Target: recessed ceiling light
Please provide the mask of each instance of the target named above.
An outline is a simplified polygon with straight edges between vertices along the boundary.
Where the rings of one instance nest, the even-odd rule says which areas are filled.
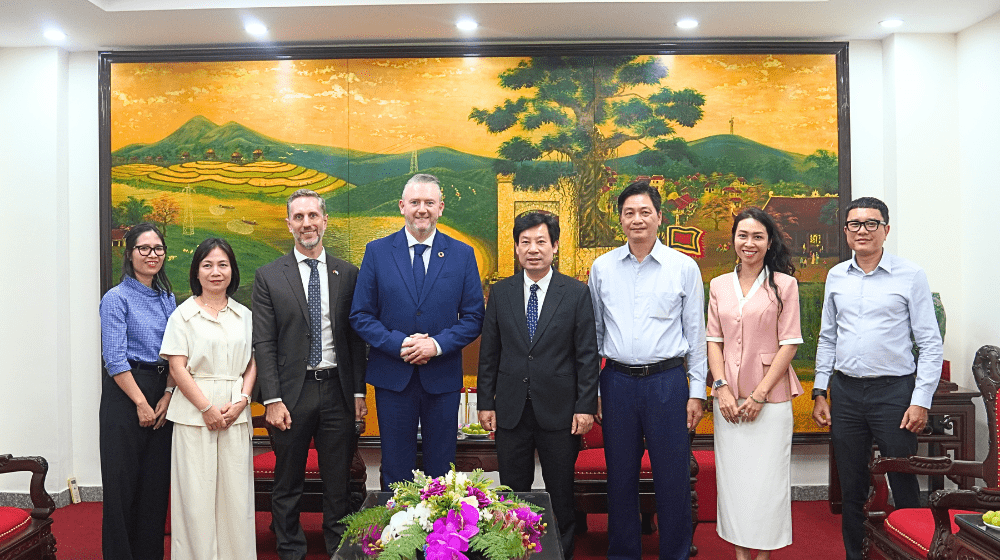
[[[880,25],[885,28],[893,28],[900,27],[903,23],[903,21],[899,19],[888,19],[880,22]]]
[[[54,28],[49,28],[44,31],[44,37],[51,41],[62,41],[66,39],[66,35],[61,30]]]
[[[692,29],[698,27],[698,21],[694,19],[690,18],[686,18],[678,21],[676,25],[680,28],[685,29]]]
[[[257,22],[249,22],[245,24],[245,31],[249,34],[258,37],[266,35],[268,31],[267,27],[261,23]]]
[[[459,30],[466,31],[472,31],[478,28],[478,23],[470,18],[463,18],[457,21],[456,26]]]

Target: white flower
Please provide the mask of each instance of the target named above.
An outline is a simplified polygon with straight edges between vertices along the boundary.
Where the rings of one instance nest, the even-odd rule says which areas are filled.
[[[462,472],[457,472],[453,471],[450,473],[454,475],[454,482],[456,486],[464,490],[467,486],[469,480],[466,474]]]
[[[423,501],[412,508],[413,521],[417,522],[424,530],[430,532],[433,528],[433,523],[430,518],[432,512]]]
[[[417,516],[416,507],[398,512],[392,516],[389,522],[383,531],[382,536],[383,542],[387,542],[396,538],[408,527],[417,521]]]
[[[469,505],[477,509],[479,508],[479,504],[477,496],[465,496],[458,501]]]

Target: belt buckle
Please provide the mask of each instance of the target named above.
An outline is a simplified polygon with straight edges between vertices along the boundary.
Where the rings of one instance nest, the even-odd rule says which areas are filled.
[[[320,377],[320,372],[326,370],[311,370],[313,371],[314,379],[318,381],[322,381],[326,378]]]
[[[163,365],[157,365],[156,368],[157,373],[162,375],[167,373],[167,367],[169,366]]]
[[[644,377],[649,375],[649,365],[633,366],[629,366],[629,374],[638,377]],[[638,373],[632,373],[636,371]]]

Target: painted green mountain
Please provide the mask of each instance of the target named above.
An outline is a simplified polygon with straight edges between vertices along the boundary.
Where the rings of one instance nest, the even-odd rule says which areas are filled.
[[[721,134],[702,138],[688,143],[688,147],[695,156],[701,160],[711,159],[716,160],[724,158],[734,163],[740,163],[748,161],[765,161],[775,158],[788,161],[797,171],[802,171],[807,167],[804,155],[773,148],[741,136],[735,135]],[[623,167],[630,168],[635,165],[637,154],[614,159],[613,162]]]
[[[254,150],[261,149],[263,159],[287,162],[324,172],[353,184],[361,184],[409,174],[411,154],[379,154],[328,146],[285,142],[262,134],[233,121],[220,126],[202,116],[195,116],[161,141],[150,144],[135,144],[124,147],[112,153],[113,163],[126,163],[136,157],[141,163],[148,157],[168,165],[182,161],[182,154],[187,152],[193,160],[204,159],[207,150],[212,149],[219,160],[228,161],[233,152],[239,152],[247,162]],[[442,167],[457,171],[489,168],[493,159],[464,153],[444,147],[435,147],[417,151],[419,168]]]

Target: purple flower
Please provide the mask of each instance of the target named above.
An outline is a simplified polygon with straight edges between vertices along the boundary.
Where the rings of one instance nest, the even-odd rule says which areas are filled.
[[[361,547],[366,556],[376,556],[382,551],[382,547],[380,541],[382,530],[378,528],[378,526],[373,524],[364,530],[361,536]]]
[[[540,552],[542,549],[540,538],[544,527],[541,523],[542,515],[533,512],[527,507],[521,507],[511,511],[514,518],[514,524],[520,528],[522,535],[522,540],[527,549],[534,552]]]
[[[467,495],[476,497],[480,508],[484,508],[490,504],[491,500],[487,496],[484,491],[476,487],[469,487]]]
[[[421,500],[425,500],[430,497],[443,495],[446,490],[446,485],[441,481],[437,479],[433,479],[428,485],[420,494]]]
[[[479,511],[471,505],[462,503],[460,511],[450,510],[446,517],[437,519],[434,523],[433,530],[428,536],[426,540],[428,546],[425,552],[426,560],[469,560],[463,553],[468,550],[470,538],[479,532],[478,524],[479,518]]]

